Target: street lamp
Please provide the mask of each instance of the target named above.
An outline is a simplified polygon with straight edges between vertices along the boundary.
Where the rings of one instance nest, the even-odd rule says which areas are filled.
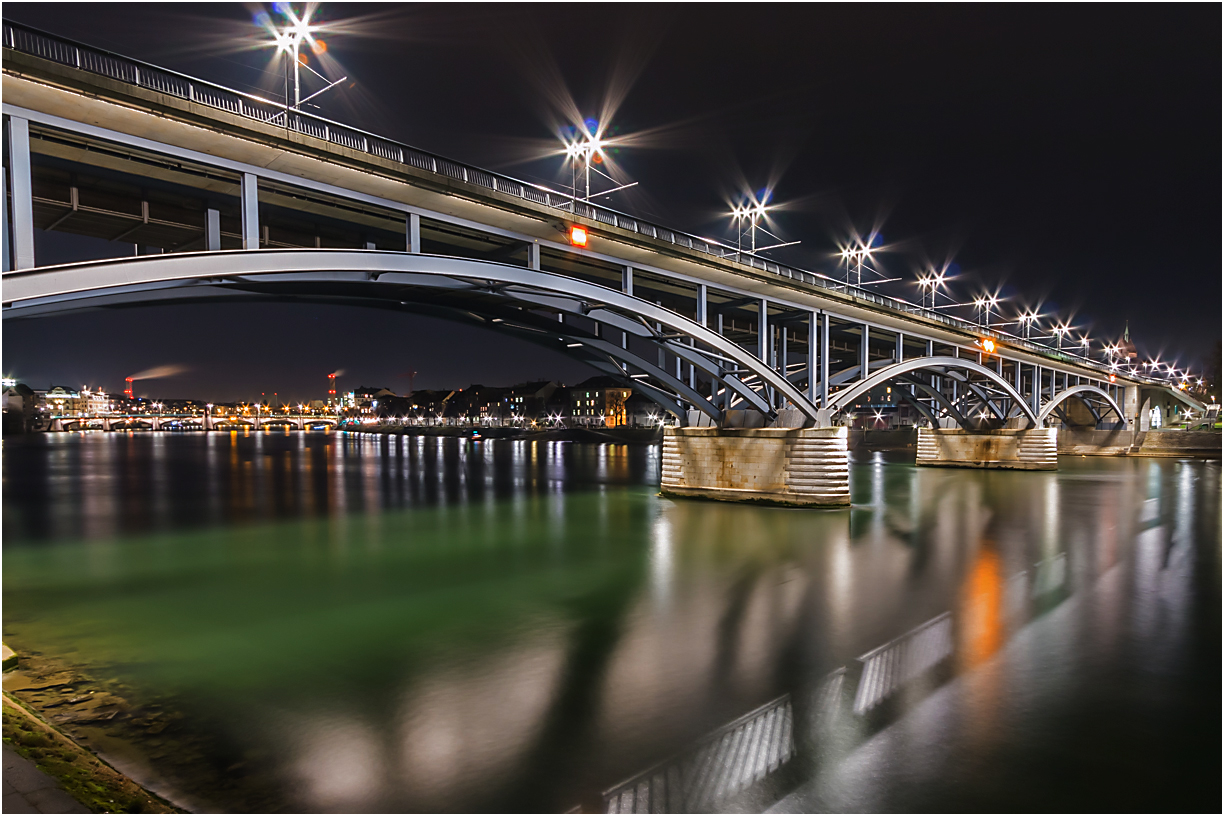
[[[1041,316],[1031,310],[1020,314],[1017,318],[1021,325],[1022,333],[1024,339],[1029,340],[1031,336],[1031,330],[1033,325],[1038,319]]]
[[[737,229],[737,250],[742,251],[745,232],[749,234],[750,248],[751,253],[800,244],[800,241],[786,242],[759,224],[766,216],[766,212],[775,208],[767,204],[771,192],[764,190],[759,198],[756,194],[749,193],[742,204],[734,206],[730,212]],[[779,243],[758,247],[756,242],[758,229]]]
[[[1071,329],[1064,324],[1054,326],[1052,330],[1056,339],[1056,347],[1058,351],[1061,351],[1061,344],[1064,336],[1069,333]]]
[[[317,57],[327,51],[326,42],[315,37],[315,33],[322,30],[322,26],[312,24],[310,19],[314,9],[311,3],[299,15],[288,2],[277,2],[273,9],[288,21],[284,26],[278,28],[266,12],[260,12],[255,20],[265,28],[273,39],[264,45],[275,47],[277,55],[283,54],[293,62],[293,110],[299,110],[301,105],[347,80],[347,76],[335,81],[331,81],[307,65],[305,56],[301,54],[301,47],[304,41]],[[321,90],[302,99],[300,72],[302,66],[328,84]],[[290,107],[287,98],[285,107]]]
[[[573,181],[574,194],[577,198],[577,168],[581,165],[583,170],[585,195],[581,199],[588,202],[591,197],[591,170],[617,184],[617,179],[591,166],[595,164],[604,164],[608,159],[607,149],[611,146],[611,142],[602,137],[604,130],[595,119],[587,119],[582,124],[580,132],[577,138],[565,141],[565,150],[567,158],[573,163],[574,176]],[[607,195],[636,185],[637,181],[626,184],[621,184],[609,190],[603,191],[597,195]]]
[[[938,272],[931,270],[926,274],[919,277],[918,281],[921,291],[920,306],[926,309],[926,295],[928,290],[930,294],[931,302],[929,309],[936,309],[936,297],[939,289],[944,286],[946,275],[942,270]]]
[[[998,300],[997,296],[991,295],[977,297],[974,301],[974,306],[978,309],[979,315],[979,321],[984,315],[984,327],[989,328],[990,310],[997,306]]]
[[[841,252],[841,257],[846,265],[846,283],[849,284],[849,279],[851,264],[853,263],[855,267],[856,277],[856,286],[861,288],[862,282],[862,267],[864,259],[870,260],[874,250],[869,246],[860,245],[858,248],[844,248]]]

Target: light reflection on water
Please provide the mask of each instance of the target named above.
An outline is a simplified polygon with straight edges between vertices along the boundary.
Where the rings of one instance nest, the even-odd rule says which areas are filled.
[[[332,810],[557,810],[602,807],[599,793],[780,694],[794,701],[797,757],[753,794],[752,807],[921,810],[929,801],[899,780],[917,780],[937,724],[927,724],[880,766],[861,766],[865,750],[964,687],[951,765],[1030,733],[1007,707],[1022,683],[1035,697],[1029,725],[1053,740],[1081,740],[1085,723],[1043,716],[1080,701],[1075,646],[1054,636],[1042,655],[1062,655],[1064,669],[1042,675],[1010,653],[1048,628],[1080,639],[1116,675],[1158,662],[1172,697],[1198,688],[1204,609],[1219,618],[1219,463],[1068,458],[1056,474],[919,469],[891,454],[866,454],[852,468],[852,509],[816,511],[660,499],[657,447],[321,434],[55,434],[4,442],[5,640],[78,661],[144,690],[170,693],[192,728],[212,734],[221,749],[204,760],[225,769],[249,754],[267,758],[241,767],[249,789],[218,806]],[[836,724],[813,725],[807,703],[835,669],[846,668],[851,697],[858,657],[949,611],[955,654],[943,669],[862,717],[843,709]],[[1058,787],[1027,801],[1029,809],[1060,808]],[[206,799],[182,768],[172,768],[178,786]],[[1140,752],[1139,732],[1114,739]]]

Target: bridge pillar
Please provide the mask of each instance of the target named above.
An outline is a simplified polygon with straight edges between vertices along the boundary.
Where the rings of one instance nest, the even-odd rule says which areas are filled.
[[[797,506],[849,506],[847,428],[668,428],[664,430],[661,491],[663,496],[704,498],[725,501],[744,501]]]
[[[959,428],[944,428],[934,429],[919,427],[916,463],[921,466],[937,466],[994,469],[1057,470],[1057,430],[1052,428],[1008,429],[970,431]]]

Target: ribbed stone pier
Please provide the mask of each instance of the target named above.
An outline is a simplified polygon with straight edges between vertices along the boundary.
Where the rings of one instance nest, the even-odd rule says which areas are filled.
[[[941,429],[918,428],[917,465],[974,468],[1036,470],[1057,470],[1057,431],[1053,428],[986,430]]]
[[[688,428],[665,428],[663,442],[661,491],[664,496],[705,498],[726,501],[747,501],[800,506],[848,506],[850,502],[848,475],[847,429],[843,428]]]

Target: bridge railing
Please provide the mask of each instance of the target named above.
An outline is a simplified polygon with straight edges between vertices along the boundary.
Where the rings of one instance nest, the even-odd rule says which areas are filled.
[[[830,278],[826,275],[789,266],[723,243],[671,229],[545,187],[477,168],[302,111],[293,110],[285,104],[211,83],[15,23],[3,22],[3,47],[127,83],[318,138],[356,151],[537,203],[671,244],[743,264],[751,268],[846,295],[856,300],[898,312],[918,316],[965,331],[1005,340],[1010,345],[1065,362],[1098,369],[1106,377],[1114,371],[1095,361],[1055,350],[1003,331],[985,328],[970,321]]]

